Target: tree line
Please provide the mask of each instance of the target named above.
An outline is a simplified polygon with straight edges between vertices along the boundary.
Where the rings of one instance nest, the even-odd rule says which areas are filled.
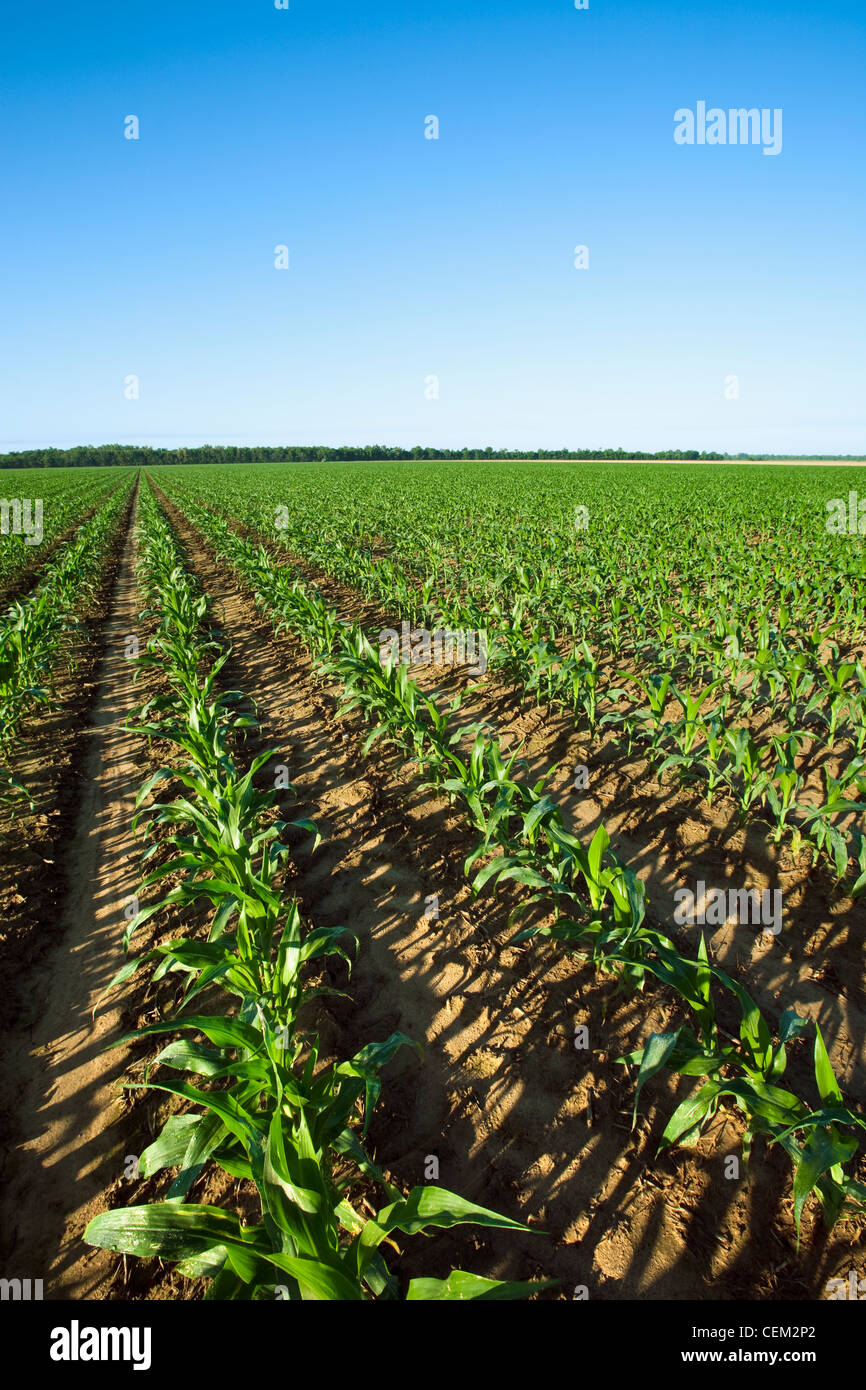
[[[724,461],[755,459],[769,460],[791,457],[787,455],[726,454],[694,450],[673,450],[646,452],[617,449],[504,450],[487,447],[483,449],[441,449],[417,445],[410,449],[380,445],[352,446],[225,446],[209,445],[171,449],[134,445],[108,444],[78,446],[68,449],[46,448],[0,454],[0,468],[89,467],[280,462],[455,460],[483,459],[494,460],[518,460],[522,459]],[[844,461],[863,461],[861,456],[845,456]],[[805,462],[828,456],[800,456]]]

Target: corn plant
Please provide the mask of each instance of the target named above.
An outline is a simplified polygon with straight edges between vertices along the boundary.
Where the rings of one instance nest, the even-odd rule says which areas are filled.
[[[740,987],[717,968],[708,964],[704,942],[690,991],[680,990],[681,996],[692,1006],[700,1025],[697,1036],[685,1026],[666,1034],[652,1034],[645,1046],[619,1061],[639,1068],[635,1095],[634,1120],[642,1086],[664,1068],[680,1075],[708,1078],[673,1112],[662,1134],[660,1148],[693,1145],[723,1100],[730,1097],[747,1118],[743,1147],[747,1162],[755,1135],[764,1135],[771,1144],[780,1143],[794,1164],[794,1217],[799,1245],[802,1212],[808,1196],[814,1191],[824,1208],[827,1225],[832,1228],[845,1209],[861,1210],[866,1203],[866,1188],[843,1169],[858,1154],[857,1132],[866,1128],[864,1117],[844,1104],[819,1028],[815,1029],[814,1062],[816,1085],[823,1108],[816,1111],[776,1084],[787,1067],[786,1045],[805,1030],[808,1022],[789,1009],[783,1014],[776,1045],[760,1012]],[[723,1041],[717,1022],[709,983],[714,976],[734,995],[741,1009],[740,1040]],[[668,962],[660,979],[670,975]]]
[[[802,779],[797,769],[795,759],[800,747],[800,737],[792,731],[785,739],[773,738],[772,742],[776,752],[777,760],[773,775],[766,788],[766,799],[776,818],[776,824],[773,834],[774,842],[778,844],[787,829],[788,818],[795,807],[795,798],[802,785]]]
[[[752,806],[763,801],[770,783],[770,775],[763,767],[764,750],[760,749],[747,729],[740,728],[726,730],[725,742],[732,758],[723,775],[738,803],[741,819],[745,819]]]
[[[818,851],[827,850],[832,854],[838,878],[842,879],[846,875],[849,855],[847,842],[837,824],[837,817],[855,812],[860,813],[866,811],[866,801],[852,801],[845,795],[849,784],[846,780],[833,778],[825,765],[822,771],[825,785],[825,801],[817,806],[801,803],[798,807],[801,817],[801,825],[808,833],[808,839],[813,851],[813,860],[817,858]]]

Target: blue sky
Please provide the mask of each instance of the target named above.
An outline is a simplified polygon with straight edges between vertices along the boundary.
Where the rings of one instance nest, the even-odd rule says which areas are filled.
[[[291,0],[287,12],[267,0],[148,0],[144,4],[48,2],[2,9],[0,131],[4,214],[0,222],[4,331],[0,340],[0,450],[90,442],[363,443],[440,446],[686,448],[805,454],[866,453],[864,222],[866,19],[862,3],[594,0],[579,12],[571,0],[434,0]],[[673,113],[703,100],[711,106],[783,109],[783,149],[775,158],[754,146],[677,146]],[[574,269],[574,246],[589,246],[589,269]],[[274,269],[275,246],[289,246],[289,270]],[[124,139],[126,116],[139,117],[140,139]],[[439,140],[424,139],[426,116],[439,117]],[[123,394],[129,376],[139,377],[139,400]]]

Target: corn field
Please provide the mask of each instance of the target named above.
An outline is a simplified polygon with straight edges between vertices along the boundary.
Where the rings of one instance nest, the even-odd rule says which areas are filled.
[[[0,807],[8,893],[6,942],[22,971],[36,940],[23,891],[42,874],[69,908],[73,878],[50,829],[86,815],[59,769],[86,767],[87,691],[103,691],[97,724],[125,749],[111,832],[97,831],[97,865],[120,864],[129,893],[87,882],[111,927],[92,979],[93,1014],[115,1009],[99,1058],[111,1081],[129,1172],[102,1170],[87,1217],[73,1225],[77,1260],[96,1260],[99,1297],[265,1301],[554,1300],[577,1297],[816,1298],[860,1246],[866,1206],[862,961],[866,856],[866,555],[861,537],[827,527],[828,502],[847,495],[858,470],[616,465],[337,464],[163,467],[50,478],[42,547],[5,535],[0,550]]]

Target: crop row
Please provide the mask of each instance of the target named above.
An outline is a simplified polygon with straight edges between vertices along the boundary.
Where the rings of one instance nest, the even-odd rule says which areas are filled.
[[[727,617],[717,617],[714,627],[682,629],[672,608],[659,598],[641,605],[640,637],[630,665],[607,664],[587,633],[600,631],[599,614],[583,602],[583,626],[563,642],[552,623],[539,617],[529,596],[519,596],[509,609],[496,599],[482,606],[476,597],[455,596],[447,603],[428,586],[400,595],[406,581],[393,560],[371,562],[360,547],[344,546],[336,558],[328,544],[307,541],[307,557],[391,611],[434,630],[483,630],[488,640],[487,666],[522,694],[550,707],[568,709],[591,735],[603,728],[630,754],[636,745],[663,777],[673,771],[683,786],[701,786],[709,804],[720,794],[728,794],[742,818],[759,814],[770,823],[775,843],[787,838],[795,855],[807,844],[815,860],[823,854],[840,882],[856,867],[846,887],[854,897],[866,888],[866,757],[866,667],[861,659],[840,661],[837,647],[825,652],[826,634],[816,630],[800,635],[784,610],[777,628],[765,617],[758,623],[750,652],[746,631]],[[821,788],[817,800],[807,793],[806,746]],[[620,661],[622,633],[614,624],[607,633],[607,651]],[[764,723],[764,733],[752,732],[755,720]]]
[[[75,659],[70,637],[81,628],[76,612],[97,587],[110,541],[116,530],[119,516],[129,500],[129,486],[118,489],[43,571],[37,588],[24,600],[14,602],[0,618],[0,800],[13,807],[30,796],[14,769],[14,751],[21,741],[23,722],[38,708],[46,708],[52,703],[54,675],[64,655],[71,663]]]

